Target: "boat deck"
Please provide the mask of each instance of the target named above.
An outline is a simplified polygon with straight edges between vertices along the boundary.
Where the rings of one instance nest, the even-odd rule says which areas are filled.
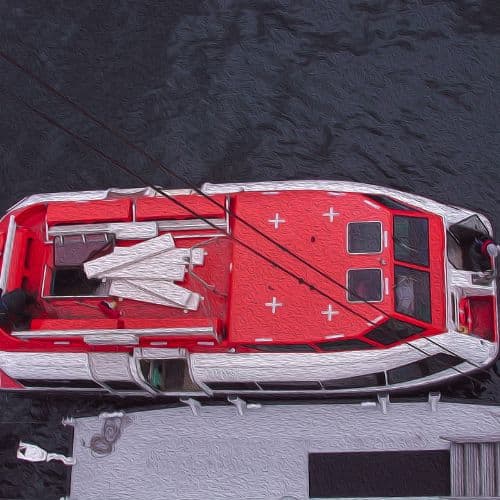
[[[430,403],[389,404],[385,415],[374,402],[371,407],[351,404],[315,405],[264,405],[259,408],[247,408],[241,417],[234,406],[203,406],[196,417],[188,407],[131,413],[124,417],[130,421],[122,426],[122,432],[109,456],[95,457],[88,447],[92,437],[101,433],[104,420],[96,417],[76,419],[73,456],[77,459],[71,477],[71,499],[101,499],[104,491],[107,498],[165,499],[232,499],[236,498],[257,499],[309,498],[313,493],[330,492],[319,496],[414,496],[450,495],[449,441],[443,438],[472,436],[476,439],[492,440],[492,436],[499,436],[500,408],[465,404],[438,403],[433,412]],[[383,451],[399,453],[378,455],[385,470],[379,478],[372,478],[362,467],[363,460],[375,456],[369,454]],[[397,474],[404,489],[380,494],[380,488]],[[346,453],[339,465],[338,457],[340,453]],[[353,469],[357,481],[352,486]],[[352,494],[343,494],[350,489]]]

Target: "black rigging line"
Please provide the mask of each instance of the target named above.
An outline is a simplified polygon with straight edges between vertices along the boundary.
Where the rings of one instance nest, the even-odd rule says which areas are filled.
[[[8,93],[30,110],[77,141],[81,143],[112,164],[136,179],[144,185],[149,187],[162,196],[168,199],[183,209],[204,222],[211,227],[224,234],[232,240],[239,244],[274,267],[294,278],[300,284],[307,286],[310,290],[318,293],[324,297],[370,324],[375,325],[377,324],[349,306],[332,297],[315,286],[294,272],[287,269],[272,259],[263,254],[227,231],[219,227],[208,219],[202,216],[177,199],[157,187],[150,184],[141,176],[122,163],[113,158],[76,133],[65,127],[58,122],[41,111],[31,106],[18,96],[7,90]]]
[[[26,74],[52,93],[61,98],[93,122],[106,130],[124,143],[130,148],[143,155],[163,171],[189,186],[193,191],[202,196],[247,227],[251,229],[262,237],[322,276],[326,279],[354,296],[384,316],[388,316],[386,312],[376,305],[368,301],[361,296],[297,254],[269,236],[256,227],[204,192],[189,180],[167,167],[159,160],[129,140],[119,132],[97,118],[81,106],[38,76],[0,49],[0,57]],[[11,94],[32,111],[85,145],[104,158],[131,175],[192,214],[214,228],[221,230],[208,220],[200,216],[177,200],[161,190],[153,186],[149,186],[149,183],[129,169],[93,146],[87,141],[59,124],[43,113],[30,106],[18,96]],[[295,278],[300,284],[304,284],[321,295],[366,321],[373,326],[378,325],[356,311],[326,294],[294,273],[289,271],[243,242],[239,241],[224,230],[223,233],[244,246],[255,254],[263,258],[274,266]],[[471,365],[483,371],[488,372],[472,362],[466,361]],[[425,354],[426,353],[406,341],[405,344],[410,346]],[[432,342],[451,354],[455,353],[436,343]]]
[[[29,69],[25,67],[16,60],[4,52],[0,50],[0,57],[26,74],[52,93],[56,95],[65,101],[87,118],[117,138],[125,144],[131,149],[141,154],[153,164],[169,175],[180,181],[198,194],[202,196],[221,209],[226,213],[277,247],[282,251],[291,256],[323,277],[369,306],[382,315],[387,316],[387,312],[375,304],[368,301],[363,297],[293,251],[283,245],[278,241],[271,237],[254,225],[244,219],[230,209],[213,198],[204,192],[186,177],[180,175],[143,149],[127,139],[123,134],[111,127],[88,111],[83,107],[42,79]]]
[[[187,211],[218,231],[223,233],[231,239],[275,267],[297,280],[299,284],[303,284],[309,287],[311,291],[316,292],[355,315],[374,326],[378,325],[372,321],[368,319],[350,307],[338,301],[308,282],[298,275],[282,266],[276,262],[256,250],[226,231],[218,227],[208,219],[198,214],[187,206],[172,196],[155,186],[151,185],[141,176],[137,174],[124,164],[114,159],[85,139],[59,123],[41,111],[38,110],[27,103],[17,95],[7,90],[10,95],[20,102],[31,111],[39,116],[77,141],[81,143],[118,168],[127,173],[162,196],[170,200],[183,209]],[[451,367],[444,362],[440,361],[442,366],[452,369],[459,374],[477,383],[482,383],[477,379],[462,372],[455,367]],[[403,343],[428,357],[433,356],[408,341]],[[456,356],[455,352],[447,351],[452,354]],[[483,371],[487,373],[487,371],[479,367]]]

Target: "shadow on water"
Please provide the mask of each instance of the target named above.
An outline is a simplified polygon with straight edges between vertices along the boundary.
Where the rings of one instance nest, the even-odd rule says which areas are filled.
[[[500,4],[495,0],[350,0],[306,2],[264,1],[159,1],[67,4],[61,1],[42,5],[37,0],[5,1],[0,6],[0,46],[32,70],[195,183],[297,179],[341,179],[385,185],[481,211],[499,228],[500,146],[498,108],[500,85]],[[5,210],[23,196],[39,192],[127,187],[135,184],[88,151],[19,106],[4,89],[11,91],[86,137],[157,184],[172,187],[181,186],[117,142],[4,63],[0,61],[0,211]],[[60,425],[62,416],[95,413],[105,409],[149,405],[152,401],[2,395],[0,414],[0,498],[56,498],[64,492],[65,468],[57,464],[35,465],[15,462],[15,446],[19,438],[29,439],[53,451],[68,452],[68,434]],[[465,379],[440,390],[448,399],[500,402],[499,363],[487,372],[474,375],[478,382]]]

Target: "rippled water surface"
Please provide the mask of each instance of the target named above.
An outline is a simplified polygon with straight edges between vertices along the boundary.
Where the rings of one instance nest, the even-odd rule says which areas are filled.
[[[304,2],[244,1],[178,1],[50,2],[6,0],[0,3],[0,47],[58,89],[125,134],[130,139],[196,183],[296,179],[335,179],[359,181],[394,187],[485,212],[499,229],[500,147],[500,5],[497,0],[347,0]],[[153,183],[180,188],[180,184],[152,166],[9,65],[0,60],[0,210],[4,210],[25,195],[40,192],[134,186],[138,184],[27,110],[13,97],[13,93],[88,138],[111,155],[137,169]],[[58,426],[61,416],[127,404],[108,399],[31,398],[2,395],[0,410],[0,498],[57,498],[65,492],[66,470],[59,464],[34,465],[17,463],[13,455],[18,437],[28,438],[55,451],[67,452],[68,438]],[[449,397],[500,402],[499,364],[485,373],[442,389]]]

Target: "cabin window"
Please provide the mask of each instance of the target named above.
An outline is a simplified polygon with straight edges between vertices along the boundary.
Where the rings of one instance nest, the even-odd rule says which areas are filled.
[[[396,384],[410,381],[435,374],[453,367],[463,362],[463,359],[456,356],[443,353],[439,353],[415,362],[410,363],[387,371],[388,383],[391,384]]]
[[[233,391],[252,390],[260,390],[259,386],[254,382],[226,382],[222,381],[220,382],[206,382],[206,384],[210,389],[215,390]]]
[[[377,302],[382,300],[382,273],[380,269],[352,269],[348,271],[347,282],[348,293],[347,293],[349,302],[362,302],[366,301],[373,302]]]
[[[315,352],[313,347],[309,345],[305,344],[259,344],[255,345],[245,345],[245,347],[265,352]]]
[[[368,195],[366,196],[379,204],[384,206],[390,209],[405,211],[415,211],[415,209],[408,206],[404,204],[389,197],[382,195]]]
[[[314,381],[286,381],[284,382],[278,381],[276,382],[258,382],[258,384],[263,390],[280,391],[284,391],[288,390],[292,391],[305,390],[321,390],[322,388],[321,383]]]
[[[341,351],[358,350],[371,349],[376,347],[359,339],[349,339],[345,340],[328,341],[315,344],[321,349],[327,351]]]
[[[370,332],[365,335],[366,338],[384,345],[388,345],[405,339],[419,333],[424,332],[423,328],[391,317],[389,320],[371,330]]]
[[[354,222],[352,223],[348,223],[348,252],[352,254],[358,254],[379,253],[382,249],[382,226],[380,222]]]
[[[145,391],[142,387],[131,381],[121,380],[123,381],[103,381],[102,383],[109,387],[111,389],[117,391]]]
[[[428,221],[426,218],[418,217],[394,216],[394,224],[393,235],[395,260],[423,266],[429,266],[429,244]]]
[[[395,308],[397,312],[417,319],[429,323],[431,322],[430,276],[428,272],[414,269],[403,266],[395,266]]]
[[[372,387],[383,386],[386,384],[385,375],[383,372],[369,374],[356,376],[339,379],[334,379],[322,381],[322,384],[325,389],[346,389],[355,388]]]
[[[17,381],[26,387],[30,388],[61,388],[84,389],[102,389],[104,388],[92,380],[80,379],[64,379],[60,380],[50,379],[17,379]]]

